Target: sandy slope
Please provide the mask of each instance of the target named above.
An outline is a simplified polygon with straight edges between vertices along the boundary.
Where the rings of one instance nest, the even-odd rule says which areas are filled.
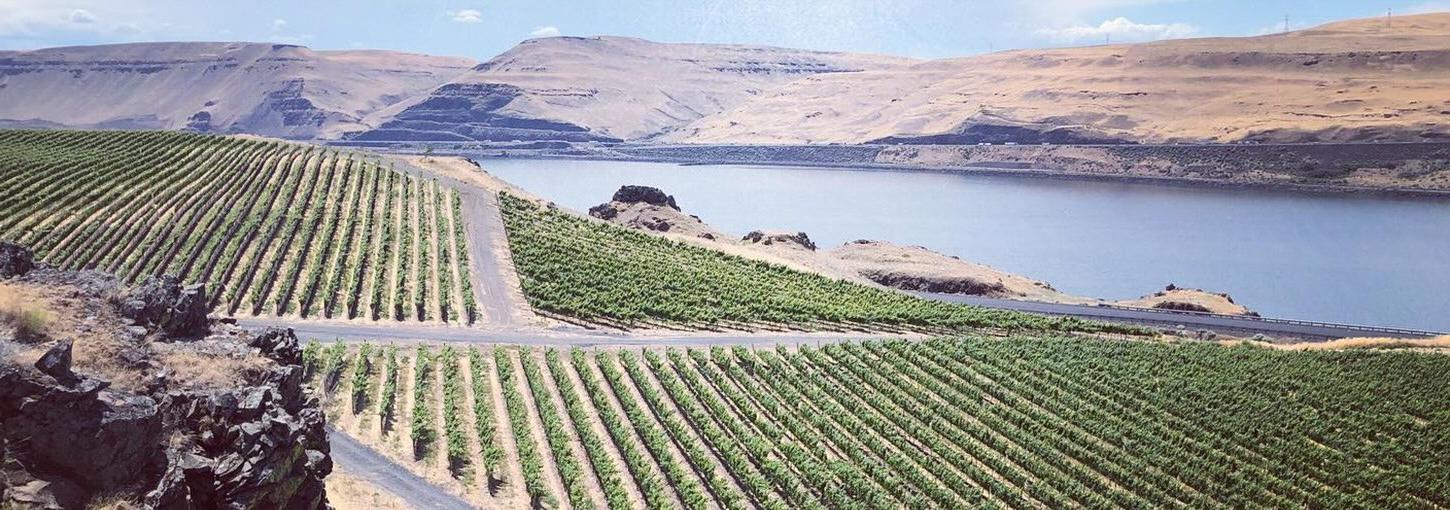
[[[212,131],[248,133],[289,138],[330,138],[368,127],[361,120],[369,114],[408,97],[420,94],[470,68],[472,60],[384,51],[315,51],[299,46],[252,43],[197,43],[145,43],[44,49],[24,52],[0,52],[0,124],[11,125],[167,129],[191,128]]]
[[[1062,49],[1010,51],[972,57],[926,61],[903,69],[805,77],[720,114],[701,119],[667,137],[671,141],[702,143],[779,143],[897,141],[1006,142],[1077,142],[1099,140],[1128,140],[1149,142],[1262,140],[1281,141],[1432,140],[1450,135],[1450,13],[1400,17],[1387,27],[1383,18],[1342,22],[1287,34],[1242,38],[1212,38]]]
[[[755,231],[742,237],[715,229],[697,217],[666,206],[610,201],[590,209],[590,215],[597,219],[702,247],[744,257],[783,265],[798,270],[869,285],[876,285],[904,290],[1069,304],[1090,305],[1101,303],[1141,308],[1161,308],[1247,316],[1253,311],[1236,303],[1226,294],[1190,289],[1165,290],[1133,300],[1111,301],[1062,293],[1048,283],[936,252],[924,247],[899,245],[884,241],[860,240],[829,249],[818,249],[803,232]],[[599,214],[605,208],[611,213]]]

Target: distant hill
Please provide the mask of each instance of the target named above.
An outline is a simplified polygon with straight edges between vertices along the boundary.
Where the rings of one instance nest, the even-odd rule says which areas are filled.
[[[914,62],[906,58],[736,45],[658,43],[630,37],[556,37],[528,40],[429,93],[401,103],[379,114],[381,127],[357,137],[366,140],[635,140],[652,138],[696,120],[730,109],[749,99],[806,76],[900,69]]]
[[[1450,13],[1340,22],[1286,34],[1239,38],[1209,38],[1062,49],[1010,51],[972,57],[927,61],[903,69],[806,77],[722,113],[702,119],[665,137],[669,141],[703,143],[924,142],[928,143],[1035,142],[1316,141],[1430,141],[1450,138]]]
[[[0,126],[177,129],[254,134],[292,138],[336,138],[344,132],[365,130],[364,118],[380,109],[429,90],[474,66],[472,60],[384,51],[315,51],[300,46],[245,43],[143,43],[57,48],[20,52],[0,52]]]
[[[1188,39],[1139,44],[1003,52],[970,57],[923,61],[897,57],[734,45],[659,43],[624,37],[556,37],[528,40],[487,62],[380,51],[315,51],[298,46],[237,43],[155,43],[0,52],[0,126],[185,129],[303,138],[385,141],[492,141],[541,140],[777,144],[822,143],[1081,143],[1450,141],[1450,13],[1347,21],[1289,33],[1254,37]]]

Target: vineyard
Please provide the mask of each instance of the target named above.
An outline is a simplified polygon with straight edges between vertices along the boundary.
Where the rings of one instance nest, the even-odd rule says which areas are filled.
[[[526,296],[535,311],[582,322],[621,328],[658,327],[675,329],[804,330],[845,331],[877,330],[943,333],[973,328],[1024,330],[1136,333],[1137,328],[944,303],[789,269],[622,228],[542,206],[504,193],[501,203],[511,251]]]
[[[517,347],[383,348],[364,346],[307,348],[314,381],[348,379],[327,374],[365,374],[334,387],[330,422],[479,506],[573,508],[1270,508],[1450,508],[1450,381],[1450,357],[1439,354],[1372,350],[1293,352],[1243,346],[1017,337],[851,343],[814,347],[540,351]],[[446,438],[421,452],[414,450],[419,438]],[[368,405],[353,409],[357,389],[360,384]],[[358,365],[402,367],[396,370],[357,369]]]
[[[63,269],[100,269],[133,283],[160,274],[178,275],[186,282],[205,282],[219,312],[235,315],[266,315],[381,320],[473,322],[476,317],[457,192],[424,179],[384,167],[376,158],[301,144],[165,132],[0,131],[0,237],[30,246],[43,261]]]

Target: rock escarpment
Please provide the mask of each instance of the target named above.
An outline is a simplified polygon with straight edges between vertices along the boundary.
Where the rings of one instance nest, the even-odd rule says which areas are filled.
[[[43,268],[6,281],[7,288],[54,317],[43,345],[7,338],[0,327],[0,508],[85,508],[112,497],[154,508],[252,508],[327,509],[324,479],[332,468],[323,413],[310,389],[304,386],[301,351],[292,330],[273,329],[256,334],[206,320],[205,291],[170,278],[155,278],[128,292],[117,287],[114,279],[99,273],[65,273]]]
[[[632,228],[663,233],[670,233],[713,240],[721,238],[722,234],[705,225],[698,217],[682,213],[674,197],[657,188],[647,186],[625,185],[615,192],[610,201],[590,208],[587,212],[590,216]]]
[[[69,365],[70,343],[50,349],[34,370],[15,364],[0,365],[0,448],[4,458],[0,473],[0,508],[82,508],[97,498],[122,494],[153,508],[267,508],[326,509],[324,478],[332,471],[324,419],[315,399],[304,389],[296,336],[289,331],[273,330],[254,337],[250,343],[276,362],[276,366],[231,388],[207,390],[181,389],[140,394],[111,389],[108,383],[72,372]]]
[[[170,337],[188,337],[207,334],[209,305],[204,286],[200,284],[184,285],[173,275],[151,276],[125,297],[120,304],[121,314],[135,321],[137,325],[160,330]]]

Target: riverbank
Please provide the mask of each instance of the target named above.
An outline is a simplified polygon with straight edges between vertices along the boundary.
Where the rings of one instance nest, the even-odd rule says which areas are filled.
[[[691,165],[757,165],[923,172],[1204,186],[1228,188],[1407,196],[1450,197],[1450,143],[1331,144],[1103,145],[744,145],[575,144],[566,142],[537,142],[502,144],[339,142],[335,145],[358,146],[386,152],[450,154],[479,158],[544,159],[657,162]]]

